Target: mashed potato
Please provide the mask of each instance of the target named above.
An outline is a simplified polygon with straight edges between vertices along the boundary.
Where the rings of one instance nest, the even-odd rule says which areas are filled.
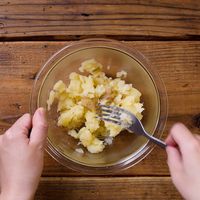
[[[94,153],[102,152],[106,144],[108,144],[107,140],[111,141],[115,137],[122,131],[122,127],[111,123],[101,121],[97,116],[97,111],[98,103],[117,106],[124,108],[135,114],[140,121],[142,118],[143,105],[140,101],[141,93],[130,84],[126,84],[122,77],[126,77],[127,73],[124,71],[118,72],[115,79],[106,76],[102,70],[103,66],[94,59],[90,59],[83,62],[78,70],[83,73],[88,73],[88,76],[74,72],[69,75],[70,82],[67,86],[63,81],[59,80],[54,86],[52,91],[50,91],[49,98],[47,101],[47,107],[49,111],[52,105],[56,100],[57,104],[57,111],[59,115],[57,123],[58,126],[66,128],[69,135],[78,140],[78,142],[84,146],[89,152]]]

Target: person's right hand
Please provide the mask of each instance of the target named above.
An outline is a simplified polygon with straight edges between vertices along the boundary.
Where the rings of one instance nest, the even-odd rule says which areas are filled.
[[[183,197],[187,200],[200,200],[200,135],[193,135],[182,123],[178,123],[173,126],[167,139],[166,140],[167,145],[168,145],[166,149],[168,157],[168,164],[172,179],[174,184]]]

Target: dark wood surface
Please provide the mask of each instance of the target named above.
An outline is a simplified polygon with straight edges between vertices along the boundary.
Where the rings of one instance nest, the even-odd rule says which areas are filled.
[[[137,38],[150,37],[157,38],[161,37],[190,38],[200,35],[200,13],[199,9],[200,5],[200,1],[182,0],[171,1],[167,0],[143,0],[139,1],[127,0],[117,0],[113,1],[101,0],[81,0],[39,0],[35,1],[23,0],[1,0],[0,5],[0,35],[7,38],[11,37],[52,36],[55,38],[72,38],[77,39],[77,36],[87,36],[96,35],[101,36],[110,35],[122,38],[126,36],[134,36]]]
[[[104,36],[121,40],[126,40],[124,43],[142,52],[149,60],[151,64],[159,73],[165,84],[168,94],[169,113],[165,130],[162,138],[165,139],[172,124],[178,121],[185,123],[193,132],[199,134],[200,122],[200,41],[200,22],[200,1],[166,1],[111,1],[45,0],[31,1],[15,0],[9,1],[1,0],[0,5],[0,102],[0,133],[2,133],[22,114],[29,111],[29,102],[31,89],[37,72],[50,56],[73,40],[84,38]],[[182,199],[171,182],[167,165],[165,152],[156,147],[143,161],[127,170],[114,175],[104,176],[90,176],[73,171],[62,166],[45,152],[45,164],[42,178],[37,192],[36,199],[105,199],[175,199]]]
[[[58,199],[89,200],[93,200],[95,199],[100,200],[104,199],[109,200],[120,200],[124,199],[129,200],[140,200],[149,199],[169,200],[173,199],[180,200],[182,199],[171,183],[171,180],[167,177],[124,177],[100,178],[96,177],[90,178],[79,178],[72,177],[68,178],[42,178],[39,189],[37,195],[37,200],[53,200]]]

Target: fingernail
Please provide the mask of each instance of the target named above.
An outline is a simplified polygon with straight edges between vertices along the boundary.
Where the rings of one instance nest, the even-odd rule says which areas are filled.
[[[38,113],[39,111],[40,116],[44,117],[46,114],[46,112],[44,108],[43,107],[39,107],[41,108],[38,108]]]
[[[45,125],[47,124],[46,111],[43,107],[39,107],[41,108],[38,108],[38,111],[42,121],[43,121]]]
[[[42,120],[43,118],[46,122],[46,112],[44,108],[40,107],[39,109],[38,107],[38,112]]]

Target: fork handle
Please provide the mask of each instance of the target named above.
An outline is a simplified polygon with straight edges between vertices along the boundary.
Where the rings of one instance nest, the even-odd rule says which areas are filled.
[[[162,148],[166,148],[167,146],[167,144],[163,141],[153,136],[152,136],[149,134],[145,132],[147,134],[143,135],[145,136],[152,142],[156,144]]]

